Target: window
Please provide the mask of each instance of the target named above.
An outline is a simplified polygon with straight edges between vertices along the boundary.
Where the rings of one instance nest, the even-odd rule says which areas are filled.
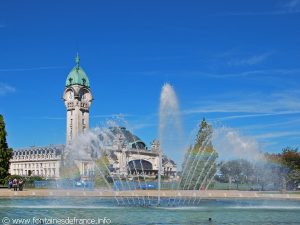
[[[72,137],[72,129],[73,119],[71,119],[70,122],[70,137]]]

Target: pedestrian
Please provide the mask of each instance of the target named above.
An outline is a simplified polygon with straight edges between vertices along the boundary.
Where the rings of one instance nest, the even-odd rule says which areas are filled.
[[[12,184],[13,189],[14,187],[14,191],[17,191],[18,187],[18,180],[15,178],[14,177]]]
[[[23,191],[23,189],[24,181],[21,179],[20,178],[18,185],[19,183],[18,187],[19,185],[19,191]]]
[[[11,189],[13,184],[11,177],[10,179],[9,177],[8,182],[8,188]]]

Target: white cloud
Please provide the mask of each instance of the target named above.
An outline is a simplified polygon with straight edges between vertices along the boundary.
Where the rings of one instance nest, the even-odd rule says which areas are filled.
[[[250,70],[241,72],[225,73],[212,73],[205,71],[196,70],[192,71],[191,70],[173,71],[147,71],[133,72],[129,73],[132,75],[135,74],[141,76],[141,75],[146,76],[154,76],[161,77],[166,76],[171,77],[175,76],[190,77],[206,77],[214,79],[219,79],[242,78],[258,78],[263,79],[268,78],[272,79],[277,78],[286,78],[282,76],[299,76],[300,72],[300,68],[292,68],[290,69],[276,69],[254,70]]]
[[[300,0],[292,0],[288,2],[283,5],[283,7],[284,7],[291,10],[298,9],[299,9],[300,5]]]
[[[135,131],[137,130],[141,130],[146,128],[158,126],[157,125],[156,123],[133,123],[130,128]]]
[[[90,117],[91,118],[97,118],[112,119],[122,119],[122,120],[126,118],[134,116],[135,115],[129,114],[120,113],[118,114],[97,114]]]
[[[272,69],[270,70],[251,70],[243,72],[238,73],[216,74],[212,74],[208,73],[200,72],[200,76],[202,73],[202,75],[213,78],[223,78],[242,77],[248,77],[257,76],[264,77],[268,76],[270,77],[286,75],[299,75],[300,71],[300,69]]]
[[[289,1],[284,1],[284,3],[278,4],[272,10],[272,6],[270,6],[270,10],[264,11],[257,11],[239,12],[227,12],[219,14],[215,14],[212,16],[266,16],[270,15],[270,16],[293,14],[300,13],[300,0],[291,0]]]
[[[223,96],[217,97],[212,101],[205,101],[201,102],[201,106],[189,109],[184,110],[182,114],[187,115],[206,113],[230,113],[232,114],[225,117],[219,118],[220,120],[253,117],[270,116],[298,114],[300,113],[300,104],[299,100],[300,96],[300,92],[296,91],[286,91],[284,92],[280,92],[267,95],[263,93],[257,94],[253,94],[250,96],[244,93],[241,95],[234,94],[226,96],[224,99]]]
[[[23,68],[14,68],[0,69],[0,72],[18,72],[29,71],[44,70],[56,69],[65,68],[64,66],[47,66],[43,67],[39,67]]]
[[[0,97],[2,94],[2,96],[10,93],[14,93],[16,90],[15,88],[9,85],[4,83],[0,83]]]
[[[280,15],[293,14],[300,13],[300,10],[273,10],[275,11],[271,11],[251,12],[232,12],[226,13],[215,15],[216,16],[259,16],[276,15]]]
[[[296,131],[283,131],[281,132],[272,132],[256,135],[255,134],[254,138],[259,139],[265,139],[276,138],[285,137],[298,136],[299,138],[300,132]]]
[[[242,66],[247,65],[245,66],[250,66],[262,63],[263,62],[272,54],[270,53],[262,53],[264,54],[255,55],[247,58],[241,59],[233,59],[228,62],[228,65],[233,66]]]
[[[282,112],[266,113],[249,114],[241,115],[237,115],[222,117],[216,119],[218,120],[222,120],[239,119],[244,118],[259,117],[274,116],[283,115],[300,114],[300,111],[286,111]]]
[[[247,131],[252,130],[256,131],[259,130],[267,129],[271,128],[275,129],[279,127],[281,128],[288,129],[292,129],[295,127],[299,127],[300,121],[300,119],[291,118],[287,118],[282,122],[277,122],[269,121],[265,121],[265,123],[261,124],[262,123],[256,124],[241,126],[238,128],[241,130]]]

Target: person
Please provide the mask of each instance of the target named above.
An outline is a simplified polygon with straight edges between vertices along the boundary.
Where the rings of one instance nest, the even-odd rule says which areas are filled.
[[[23,188],[24,182],[21,178],[19,181],[19,191],[23,191]]]
[[[14,191],[17,191],[18,187],[18,180],[15,178],[14,178],[12,183],[14,183],[12,185],[14,189]]]
[[[11,177],[10,179],[9,177],[8,182],[8,188],[11,189],[13,184]]]

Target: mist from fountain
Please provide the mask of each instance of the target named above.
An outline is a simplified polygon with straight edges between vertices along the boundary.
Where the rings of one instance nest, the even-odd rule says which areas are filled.
[[[125,189],[119,172],[113,174],[109,167],[107,160],[106,162],[107,157],[110,153],[106,146],[112,146],[114,140],[115,142],[118,138],[123,139],[119,135],[114,134],[109,128],[102,127],[91,130],[89,130],[82,134],[78,136],[70,146],[67,146],[64,157],[64,166],[67,168],[75,162],[77,161],[84,160],[92,161],[94,165],[95,172],[98,172],[101,177],[106,185],[108,190],[113,191],[115,198],[118,204],[125,205],[130,205],[131,203],[135,204],[135,200],[130,201],[128,197],[119,197],[117,196],[120,189],[118,186],[113,187],[118,180],[123,190]],[[112,180],[112,185],[107,181],[107,177],[110,177]],[[99,158],[100,162],[101,166],[99,166]],[[140,199],[138,198],[138,202],[140,203]]]
[[[263,162],[264,158],[255,139],[240,134],[237,130],[223,126],[215,128],[212,133],[206,137],[198,148],[187,148],[183,163],[180,177],[177,181],[177,197],[171,198],[170,196],[167,201],[167,205],[181,206],[188,205],[196,205],[200,203],[201,199],[198,194],[200,190],[206,191],[212,183],[217,172],[215,165],[222,166],[224,160],[235,159],[246,159],[258,162]],[[105,159],[110,153],[106,146],[112,146],[116,142],[120,151],[127,151],[124,141],[125,139],[121,132],[114,133],[109,127],[114,127],[117,129],[121,129],[115,121],[109,121],[106,126],[87,131],[81,135],[69,146],[65,149],[65,158],[64,162],[66,166],[80,159],[85,159],[93,161],[95,165],[95,169],[104,181],[108,189],[114,193],[114,197],[118,205],[135,206],[149,206],[155,204],[155,199],[150,199],[145,172],[142,161],[141,150],[137,144],[136,152],[138,156],[140,174],[138,171],[136,161],[133,161],[132,170],[126,160],[126,166],[129,173],[122,177],[119,172],[113,172],[109,167]],[[176,94],[172,86],[167,83],[162,88],[160,99],[159,112],[159,128],[160,154],[158,180],[158,188],[157,205],[160,205],[161,190],[161,181],[160,177],[162,173],[162,151],[172,153],[177,153],[177,149],[173,149],[170,143],[183,135],[180,115],[179,104]],[[132,196],[119,196],[119,192],[123,190],[132,191]],[[145,189],[141,187],[145,187],[147,195],[135,195],[137,189]],[[187,197],[180,192],[187,191],[192,190],[192,197]],[[131,185],[129,177],[137,181],[137,185]],[[112,178],[112,183],[107,181],[107,177]],[[127,127],[130,127],[126,121],[122,121]],[[103,166],[99,166],[99,159],[101,160]],[[212,148],[211,152],[206,150]]]

